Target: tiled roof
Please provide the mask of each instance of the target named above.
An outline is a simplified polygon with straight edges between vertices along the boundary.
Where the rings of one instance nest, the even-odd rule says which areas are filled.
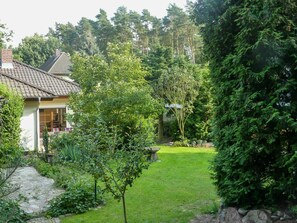
[[[9,87],[11,89],[12,89],[21,95],[25,98],[29,99],[30,98],[36,98],[40,97],[45,98],[52,98],[56,96],[54,94],[38,88],[27,83],[25,83],[8,75],[1,73],[0,74],[0,83],[2,83]]]
[[[40,97],[47,97],[68,96],[72,92],[77,92],[80,90],[79,85],[75,83],[61,78],[41,70],[17,61],[13,59],[13,68],[11,69],[0,68],[0,81],[7,85],[11,87],[18,92],[21,93],[24,98],[29,98],[33,96]]]
[[[47,60],[40,68],[40,69],[50,73],[52,74],[61,75],[68,75],[72,72],[70,72],[71,64],[70,58],[65,52],[61,52],[57,55],[54,55]]]

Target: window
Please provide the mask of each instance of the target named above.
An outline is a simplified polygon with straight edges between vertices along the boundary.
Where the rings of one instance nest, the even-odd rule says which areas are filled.
[[[48,131],[48,132],[59,131],[65,131],[66,125],[66,121],[65,116],[66,112],[66,108],[53,108],[49,109],[40,109],[39,112],[40,128],[40,132],[41,134],[45,126],[47,127]]]

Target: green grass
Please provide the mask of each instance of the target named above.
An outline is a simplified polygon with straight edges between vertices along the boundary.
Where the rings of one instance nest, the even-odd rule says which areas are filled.
[[[158,154],[160,161],[152,164],[135,183],[132,188],[128,189],[126,196],[128,223],[187,223],[196,215],[203,212],[204,213],[213,209],[214,203],[218,201],[215,190],[210,178],[209,162],[214,156],[215,152],[211,149],[171,147],[162,146]],[[106,197],[106,205],[99,209],[82,214],[63,218],[61,223],[118,223],[123,222],[122,204],[114,200],[110,197]]]

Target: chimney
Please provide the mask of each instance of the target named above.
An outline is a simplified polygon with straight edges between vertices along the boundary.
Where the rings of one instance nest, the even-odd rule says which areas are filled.
[[[56,49],[55,54],[56,57],[59,57],[61,55],[61,51],[58,49]]]
[[[13,64],[12,49],[2,49],[1,54],[1,68],[11,69],[13,68]]]

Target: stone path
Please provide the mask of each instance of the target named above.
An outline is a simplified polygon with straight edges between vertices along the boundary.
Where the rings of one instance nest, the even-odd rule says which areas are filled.
[[[9,196],[10,199],[14,199],[23,198],[19,203],[22,210],[29,214],[36,214],[40,213],[44,211],[48,208],[48,202],[65,191],[55,188],[54,184],[54,180],[42,176],[32,167],[22,167],[17,169],[15,173],[11,176],[10,181],[13,185],[17,185],[21,188]],[[58,219],[48,221],[44,221],[41,219],[35,219],[36,221],[32,220],[31,223],[36,222],[59,222]]]

